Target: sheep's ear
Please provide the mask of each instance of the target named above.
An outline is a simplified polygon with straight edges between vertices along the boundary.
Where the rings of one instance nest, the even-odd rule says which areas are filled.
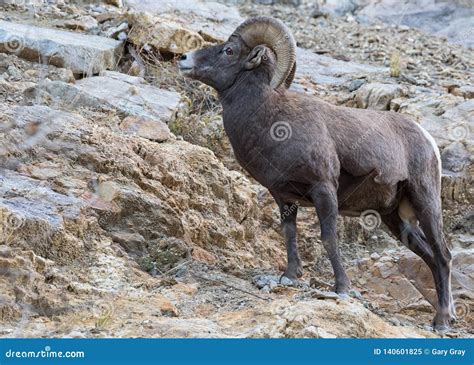
[[[262,60],[265,56],[266,50],[265,46],[261,45],[259,45],[253,48],[253,49],[248,56],[246,61],[245,63],[245,67],[248,71],[249,70],[253,69],[259,66]]]

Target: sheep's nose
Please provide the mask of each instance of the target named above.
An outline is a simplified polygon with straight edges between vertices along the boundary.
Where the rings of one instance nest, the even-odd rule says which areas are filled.
[[[185,54],[183,54],[180,58],[180,60],[186,60],[187,59],[187,55]]]

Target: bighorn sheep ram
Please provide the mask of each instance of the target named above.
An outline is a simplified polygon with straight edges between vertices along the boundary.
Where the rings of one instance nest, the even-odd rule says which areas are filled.
[[[302,267],[297,248],[296,235],[297,205],[314,206],[320,223],[322,241],[327,252],[335,274],[335,289],[337,293],[347,293],[350,283],[342,264],[337,244],[336,222],[338,213],[351,216],[358,215],[368,210],[375,210],[392,233],[414,252],[422,258],[432,271],[438,295],[438,305],[434,323],[434,329],[447,329],[455,317],[450,281],[451,255],[442,235],[441,184],[441,164],[438,148],[432,137],[415,122],[402,114],[333,106],[312,96],[287,90],[294,77],[296,65],[296,43],[290,31],[281,21],[268,17],[256,17],[244,21],[224,43],[184,54],[179,61],[179,68],[185,75],[209,85],[217,90],[223,109],[224,128],[230,140],[237,160],[248,173],[269,190],[280,208],[288,261],[285,276],[292,279],[302,276]]]

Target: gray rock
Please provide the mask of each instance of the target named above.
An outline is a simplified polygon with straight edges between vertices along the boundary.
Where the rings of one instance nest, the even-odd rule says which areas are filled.
[[[66,28],[73,30],[80,30],[89,31],[93,29],[98,27],[98,23],[96,19],[89,15],[85,15],[87,16],[83,16],[76,18],[78,19],[73,19],[67,20],[61,23],[60,26]]]
[[[254,0],[255,3],[263,5],[277,5],[275,4],[284,5],[288,5],[297,6],[301,5],[301,0]]]
[[[57,150],[63,147],[62,143],[66,141],[51,141],[51,136],[61,136],[66,126],[74,126],[74,129],[78,131],[83,119],[80,115],[54,110],[45,106],[36,105],[34,106],[19,106],[12,108],[5,107],[0,108],[0,113],[7,117],[5,123],[0,124],[0,131],[10,133],[12,129],[17,129],[25,135],[20,139],[22,142],[14,146],[14,150],[27,150],[39,146],[51,150]],[[6,149],[11,151],[11,146],[5,145]]]
[[[462,143],[458,142],[454,142],[442,150],[441,157],[443,169],[449,170],[453,172],[460,172],[464,170],[470,163],[470,155]]]
[[[328,299],[337,300],[341,299],[340,295],[334,292],[326,291],[322,291],[318,289],[311,289],[310,294],[311,292],[311,297],[317,299]]]
[[[29,91],[25,95],[31,102],[42,103],[49,99],[63,108],[74,110],[79,107],[86,107],[110,109],[118,110],[126,115],[148,118],[165,122],[170,120],[180,100],[180,95],[176,92],[160,89],[147,84],[142,78],[109,71],[98,76],[81,79],[74,84],[68,84],[60,81],[46,82]]]
[[[361,300],[362,299],[362,295],[361,294],[358,290],[354,289],[351,289],[349,292],[349,296],[353,298]]]
[[[282,276],[280,279],[280,284],[286,286],[292,286],[294,284],[292,280],[285,276]]]
[[[420,121],[420,125],[432,135],[441,149],[445,148],[453,142],[461,142],[467,145],[472,144],[474,140],[472,130],[474,130],[474,120],[472,116],[474,112],[474,99],[465,101],[453,106],[449,98],[445,103],[444,99],[436,98],[433,96],[429,96],[419,101],[415,99],[403,111],[415,117]]]
[[[359,6],[356,0],[326,0],[319,8],[320,11],[324,13],[328,13],[335,16],[342,16],[348,14],[353,14],[357,10]]]
[[[15,66],[11,65],[9,67],[8,65],[7,72],[10,77],[8,78],[13,81],[14,80],[19,81],[17,80],[21,80],[22,76],[21,73]]]
[[[459,141],[464,141],[472,143],[473,140],[474,120],[473,116],[474,112],[474,99],[470,99],[454,107],[447,110],[441,117],[447,122],[447,136],[450,140]]]
[[[117,37],[118,40],[121,41],[125,41],[128,37],[126,32],[120,32]]]
[[[339,85],[354,79],[367,75],[381,73],[388,73],[388,68],[360,64],[353,62],[346,62],[322,55],[317,54],[309,50],[297,48],[297,67],[295,81],[295,89],[298,89],[299,84],[304,80],[312,82],[316,84],[324,84]]]
[[[129,116],[124,119],[120,125],[120,128],[126,132],[131,134],[135,134],[141,137],[151,140],[159,142],[163,142],[169,139],[170,135],[170,130],[166,124],[158,120],[148,118]]]
[[[350,85],[349,83],[348,89],[350,92],[354,91],[358,89],[367,82],[366,80],[362,79],[357,79],[352,81],[351,81]]]
[[[47,163],[35,171],[35,178],[28,177],[23,174],[6,169],[1,169],[0,200],[0,244],[6,237],[14,246],[32,249],[39,255],[61,261],[66,258],[65,252],[70,252],[72,256],[78,255],[84,245],[77,240],[68,238],[65,232],[65,222],[79,219],[84,205],[83,201],[71,195],[65,195],[54,191],[43,179],[48,179]],[[57,137],[64,133],[65,128],[79,132],[83,121],[81,116],[51,109],[44,106],[21,106],[12,108],[0,107],[0,112],[5,119],[11,121],[8,131],[24,142],[13,146],[6,144],[6,148],[18,151],[38,148],[51,151],[65,150],[69,148],[67,136]],[[64,246],[54,246],[50,240],[64,238]],[[33,123],[37,127],[34,135],[31,127]],[[5,218],[14,223],[5,226]],[[2,236],[2,232],[8,234]]]
[[[124,0],[124,6],[128,7],[133,10],[155,14],[172,14],[176,17],[178,15],[181,22],[185,23],[187,28],[200,33],[203,37],[214,40],[224,41],[244,19],[240,15],[236,8],[210,1],[203,2],[194,0],[184,0],[180,1],[170,0]]]
[[[375,252],[371,254],[370,257],[371,259],[376,261],[377,260],[381,258],[381,256],[377,253]]]
[[[260,289],[264,289],[264,288],[268,287],[269,290],[277,286],[279,282],[279,278],[278,276],[270,275],[258,275],[253,278],[253,281],[256,287]]]
[[[202,48],[205,44],[204,38],[197,32],[187,27],[183,27],[183,23],[170,20],[161,16],[152,16],[146,13],[139,12],[137,13],[129,13],[127,17],[131,30],[128,35],[129,41],[139,48],[154,48],[160,52],[180,54],[188,52],[195,49]]]
[[[474,47],[474,39],[473,35],[474,27],[474,9],[471,1],[459,1],[457,2],[444,0],[415,0],[408,2],[401,7],[399,1],[393,0],[387,0],[363,2],[359,0],[362,8],[357,12],[358,16],[369,20],[381,20],[387,23],[394,24],[400,24],[421,29],[426,32],[435,34],[439,36],[445,36],[454,43],[458,43],[468,47]]]
[[[474,86],[466,85],[461,87],[460,86],[459,90],[463,97],[467,99],[473,99],[474,97]],[[473,35],[474,37],[474,32]]]
[[[393,84],[373,83],[368,84],[364,85],[359,89],[357,91],[355,99],[356,103],[359,108],[367,108],[379,110],[388,110],[390,105],[391,100],[401,96],[402,94],[402,88],[398,85]]]
[[[95,74],[103,70],[110,69],[114,69],[120,55],[122,47],[122,43],[118,41],[103,37],[88,35],[26,25],[13,23],[4,21],[0,21],[0,52],[17,54],[20,57],[34,61],[38,61],[39,57],[44,62],[60,67],[69,68],[76,74]]]
[[[119,25],[115,27],[108,28],[105,34],[108,37],[113,38],[117,38],[120,33],[127,30],[128,28],[128,22],[124,22]]]

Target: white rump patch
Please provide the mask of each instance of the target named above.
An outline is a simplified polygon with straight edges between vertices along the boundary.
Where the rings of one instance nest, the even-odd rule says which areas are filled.
[[[442,168],[440,152],[436,142],[432,136],[418,123],[414,121],[411,121],[420,129],[423,134],[428,140],[432,146],[434,150],[438,162],[439,178],[440,185],[441,187],[441,182]]]

